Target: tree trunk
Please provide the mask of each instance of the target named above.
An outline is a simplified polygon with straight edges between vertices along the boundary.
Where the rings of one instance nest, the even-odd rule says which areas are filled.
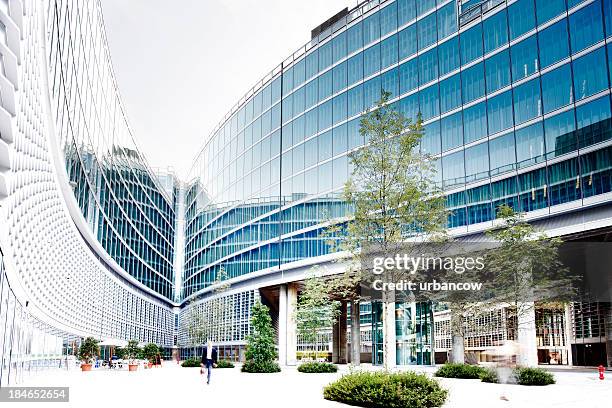
[[[395,315],[395,295],[394,291],[385,290],[382,292],[383,334],[383,366],[386,371],[396,366],[396,338]]]
[[[451,320],[450,324],[452,344],[451,353],[450,359],[452,363],[458,363],[462,364],[465,363],[465,340],[463,330],[463,317],[461,313],[455,308],[451,307]]]
[[[360,304],[359,300],[353,300],[351,304],[351,364],[354,366],[360,366],[360,308],[359,306]]]
[[[519,345],[519,353],[517,361],[520,366],[529,367],[537,366],[538,362],[536,336],[535,311],[535,306],[533,302],[524,302],[517,305],[518,314],[517,319],[517,338]]]

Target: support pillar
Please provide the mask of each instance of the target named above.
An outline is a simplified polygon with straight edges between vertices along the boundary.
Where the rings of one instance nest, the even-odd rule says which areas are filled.
[[[282,284],[279,289],[279,308],[278,331],[279,364],[284,365],[295,365],[297,358],[297,342],[295,316],[295,309],[297,302],[297,286],[294,284]]]
[[[347,364],[347,335],[346,337],[347,329],[347,302],[342,300],[340,308],[340,313],[336,322],[334,323],[332,333],[332,362],[338,364]]]
[[[565,343],[567,351],[567,362],[568,366],[573,366],[573,356],[572,349],[573,333],[572,329],[574,324],[569,302],[564,307],[565,332]]]
[[[517,329],[518,333],[517,338],[520,347],[518,359],[518,365],[526,367],[533,367],[538,365],[536,330],[535,315],[535,305],[532,301],[517,305],[520,311],[517,320]]]
[[[360,333],[361,332],[360,327],[360,300],[353,300],[351,303],[351,351],[350,360],[352,365],[356,366],[360,365],[361,354]]]
[[[612,304],[608,308],[608,310],[604,320],[606,329],[606,345],[607,363],[607,367],[612,367]]]

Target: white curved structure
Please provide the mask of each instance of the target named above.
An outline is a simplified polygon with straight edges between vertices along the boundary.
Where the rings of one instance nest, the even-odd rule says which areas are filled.
[[[0,334],[1,384],[7,384],[24,365],[29,354],[42,354],[48,357],[61,353],[62,340],[81,337],[135,339],[168,347],[173,343],[174,318],[171,302],[136,279],[107,254],[91,232],[68,183],[61,144],[94,123],[93,118],[83,121],[82,112],[93,114],[100,127],[93,130],[101,144],[111,143],[114,148],[129,138],[129,133],[121,139],[114,137],[113,120],[123,117],[108,56],[100,7],[96,1],[82,2],[1,0],[0,8],[0,51],[3,69],[0,73],[0,247],[2,251],[2,290],[0,294]],[[82,107],[74,107],[77,89],[81,95],[113,102],[94,109],[84,101]],[[44,353],[36,349],[36,340],[43,331],[53,336],[56,345]],[[60,87],[52,75],[60,70],[67,73],[65,86]],[[82,76],[73,76],[70,64],[85,61],[76,71]],[[69,102],[62,118],[57,107]],[[58,52],[70,42],[70,52]],[[33,325],[40,328],[40,333],[32,330]],[[75,94],[64,95],[71,88]],[[57,123],[66,125],[58,129]]]

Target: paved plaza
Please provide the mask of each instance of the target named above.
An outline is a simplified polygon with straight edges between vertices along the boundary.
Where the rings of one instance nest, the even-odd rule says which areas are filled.
[[[214,370],[211,384],[207,386],[198,368],[183,368],[167,361],[163,367],[134,372],[101,370],[83,373],[78,370],[66,371],[47,371],[28,379],[24,385],[70,386],[70,404],[57,403],[52,406],[90,407],[163,406],[187,407],[205,406],[216,407],[338,407],[346,405],[325,401],[322,397],[322,390],[325,385],[347,372],[349,368],[343,367],[338,374],[301,374],[293,367],[284,367],[282,373],[272,374],[254,374],[240,373],[239,368]],[[608,372],[605,381],[598,380],[595,370],[567,370],[555,371],[557,384],[543,387],[532,387],[513,385],[486,384],[476,380],[440,379],[444,387],[450,390],[448,402],[443,406],[449,408],[500,407],[509,408],[544,407],[567,408],[610,408],[612,399],[612,372]],[[19,403],[16,407],[39,406],[40,404]],[[430,375],[433,368],[421,368]],[[372,369],[371,365],[364,365],[362,369]],[[500,399],[503,394],[509,401]]]

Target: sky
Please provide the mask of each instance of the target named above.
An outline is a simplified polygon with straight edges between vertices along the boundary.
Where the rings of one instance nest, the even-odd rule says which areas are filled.
[[[352,8],[358,2],[350,0],[101,0],[110,50],[118,85],[136,141],[153,168],[171,168],[179,176],[185,179],[195,156],[202,146],[205,138],[242,96],[264,76],[310,39],[310,31],[345,7]]]

